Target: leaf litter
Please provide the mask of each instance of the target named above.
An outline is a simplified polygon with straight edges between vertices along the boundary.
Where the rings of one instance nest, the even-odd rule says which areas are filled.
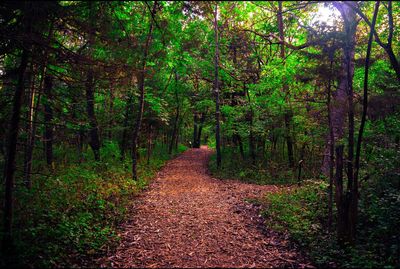
[[[115,249],[111,249],[106,257],[98,258],[97,263],[102,267],[145,267],[149,268],[216,267],[274,268],[278,267],[293,268],[313,268],[312,264],[286,236],[267,229],[263,219],[260,215],[260,205],[248,202],[250,200],[260,198],[267,192],[275,192],[285,188],[272,185],[263,186],[231,180],[221,180],[213,178],[208,174],[207,164],[212,151],[203,145],[200,149],[190,149],[181,155],[167,163],[150,185],[148,189],[139,195],[130,208],[130,216],[120,227],[120,245]]]

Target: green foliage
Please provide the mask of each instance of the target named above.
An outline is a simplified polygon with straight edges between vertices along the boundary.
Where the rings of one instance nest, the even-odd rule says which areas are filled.
[[[263,213],[267,220],[267,227],[288,234],[306,250],[317,266],[325,267],[336,266],[347,268],[375,268],[379,267],[394,268],[399,262],[398,252],[399,248],[399,239],[398,228],[400,216],[400,193],[394,186],[382,179],[368,185],[362,192],[360,203],[358,230],[356,245],[340,248],[333,233],[327,232],[327,183],[319,181],[308,181],[300,187],[294,188],[276,193],[269,194],[265,197]],[[334,222],[333,232],[336,227]]]
[[[17,194],[18,202],[16,216],[16,226],[20,227],[15,235],[17,258],[13,263],[18,266],[25,266],[28,262],[36,267],[70,266],[82,259],[89,259],[98,255],[107,247],[113,246],[119,240],[116,232],[117,226],[126,216],[129,205],[139,191],[146,187],[148,183],[155,174],[170,157],[166,148],[159,144],[155,145],[149,164],[144,160],[139,162],[138,170],[139,180],[136,182],[131,179],[131,166],[130,159],[120,162],[120,151],[117,144],[112,141],[104,142],[101,152],[102,161],[96,163],[91,161],[78,164],[69,163],[59,167],[48,177],[34,177],[32,190],[20,189]],[[178,150],[172,156],[183,151],[187,148],[179,144]]]
[[[267,163],[264,159],[257,160],[255,164],[253,164],[251,159],[246,153],[245,159],[241,160],[238,150],[233,148],[226,148],[222,150],[223,160],[220,169],[217,168],[216,159],[216,154],[213,154],[210,159],[209,166],[210,173],[214,176],[223,179],[235,179],[250,183],[261,184],[259,185],[278,184],[290,184],[296,182],[291,169],[284,170],[278,169],[277,164],[271,162]],[[214,142],[210,144],[212,148]]]

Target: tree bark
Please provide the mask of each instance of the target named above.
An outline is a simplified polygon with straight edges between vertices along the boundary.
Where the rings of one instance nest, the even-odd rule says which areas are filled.
[[[168,153],[171,155],[176,138],[177,134],[178,122],[179,124],[180,109],[178,91],[177,86],[178,88],[178,76],[176,72],[175,73],[175,97],[177,105],[176,108],[176,113],[174,121],[172,136],[170,142]]]
[[[94,97],[95,89],[94,74],[93,69],[90,65],[87,72],[87,78],[85,86],[86,91],[86,95],[87,111],[89,122],[89,143],[93,151],[95,160],[98,161],[100,160],[100,140],[98,132],[98,126],[94,108],[94,101],[95,103]],[[90,11],[91,25],[89,33],[89,45],[91,49],[94,45],[95,32],[94,9],[90,2]],[[90,49],[90,53],[93,51]]]
[[[343,76],[339,87],[343,87],[344,100],[348,104],[344,103],[343,106],[347,105],[348,123],[348,150],[346,164],[347,162],[347,189],[339,202],[341,208],[341,212],[338,216],[338,223],[344,223],[345,229],[338,237],[339,241],[353,244],[356,236],[356,227],[358,211],[358,183],[354,179],[354,115],[353,92],[354,59],[355,49],[355,35],[357,27],[356,13],[348,6],[335,3],[336,8],[339,10],[343,18],[344,24],[343,57]],[[339,123],[338,120],[337,115],[343,116],[342,120],[344,120],[345,109],[333,106],[331,110],[333,127],[342,128],[343,133],[343,121]],[[334,131],[334,139],[337,140],[337,139]]]
[[[201,135],[203,126],[205,121],[206,113],[202,112],[204,113],[201,113],[200,122],[198,129],[197,138],[196,137],[198,147],[200,147],[201,143]]]
[[[53,166],[53,127],[54,129],[52,122],[53,117],[52,98],[52,77],[48,75],[47,75],[44,80],[44,92],[46,99],[44,105],[44,117],[45,125],[44,140],[46,160],[48,166],[51,167]]]
[[[17,142],[19,131],[20,116],[21,110],[22,98],[24,93],[25,71],[27,66],[29,55],[28,50],[24,48],[22,52],[21,61],[18,70],[18,81],[13,100],[13,105],[12,114],[9,125],[7,155],[7,159],[5,163],[4,173],[5,191],[4,195],[5,199],[4,206],[4,222],[3,245],[3,251],[5,252],[10,251],[13,244],[12,239],[13,200],[14,177],[15,169],[15,165]]]
[[[378,0],[375,5],[375,7],[371,27],[368,43],[365,64],[364,82],[363,89],[364,94],[363,103],[363,108],[361,121],[359,129],[358,137],[357,142],[355,162],[355,173],[354,177],[355,185],[358,185],[358,178],[360,166],[361,145],[362,143],[363,133],[365,125],[367,113],[368,105],[368,86],[369,64],[370,59],[373,37],[373,33],[375,29],[375,26],[378,12],[380,3]]]
[[[256,158],[255,147],[254,143],[253,124],[253,119],[254,113],[251,101],[250,95],[245,83],[243,83],[243,87],[245,92],[247,96],[250,109],[250,113],[248,121],[249,121],[249,146],[250,154],[252,161],[253,164],[255,164]]]
[[[120,148],[121,160],[124,160],[125,158],[125,153],[127,145],[128,130],[130,126],[129,125],[129,119],[132,112],[133,100],[133,96],[130,92],[129,95],[125,109],[124,121],[123,128],[121,143]]]
[[[113,82],[110,82],[109,103],[109,115],[108,130],[108,138],[111,142],[112,138],[112,130],[114,123],[114,87]]]
[[[284,117],[285,129],[285,135],[286,143],[288,151],[288,156],[289,166],[293,168],[294,167],[293,144],[290,129],[292,117],[292,112],[290,108],[286,108],[285,111]],[[282,13],[282,3],[280,0],[278,3],[278,11],[277,16],[279,32],[279,38],[284,41],[284,27]],[[280,56],[283,62],[284,65],[285,63],[285,46],[284,42],[281,43],[280,52]],[[285,95],[286,102],[288,102],[289,91],[288,86],[285,82],[283,86],[283,91]]]
[[[152,126],[150,123],[149,126],[147,141],[147,165],[151,164],[150,163],[150,159],[152,148]]]
[[[144,110],[145,86],[145,75],[146,69],[147,59],[152,38],[153,26],[153,21],[154,20],[150,19],[148,32],[145,44],[144,49],[143,57],[141,63],[141,69],[137,76],[138,76],[138,89],[140,94],[139,99],[139,103],[138,114],[136,120],[136,124],[132,139],[132,179],[136,181],[138,179],[137,175],[138,147],[138,139],[140,132]],[[155,15],[157,5],[157,1],[155,1],[152,9],[151,14]]]
[[[219,83],[218,79],[219,51],[218,29],[218,3],[215,4],[214,19],[214,23],[215,45],[214,66],[214,88],[216,104],[216,110],[215,114],[216,124],[216,142],[217,162],[217,166],[219,169],[221,165],[220,132],[220,119],[219,98]]]
[[[356,15],[348,5],[337,4],[336,7],[342,15],[344,23],[344,35],[346,40],[342,40],[346,43],[342,48],[343,52],[341,68],[341,71],[339,75],[339,84],[337,90],[332,92],[331,116],[334,139],[336,141],[340,140],[344,135],[345,115],[349,113],[349,86],[353,84],[354,66],[355,42],[357,24]],[[328,132],[321,171],[325,176],[329,176],[330,148],[330,141],[329,134]]]
[[[199,145],[197,144],[198,130],[198,113],[196,112],[194,112],[193,118],[194,122],[193,137],[193,148],[199,148]]]
[[[331,114],[331,88],[332,78],[333,56],[333,52],[331,52],[332,54],[330,61],[329,77],[328,84],[328,91],[327,93],[328,97],[327,103],[328,113],[329,135],[329,153],[330,157],[329,168],[329,181],[328,194],[329,198],[328,205],[328,229],[330,232],[332,228],[333,214],[333,192],[334,170],[334,153],[335,143]]]
[[[31,180],[32,160],[32,156],[33,146],[31,142],[33,139],[33,129],[36,124],[33,120],[35,112],[35,101],[36,93],[35,80],[36,78],[34,65],[31,63],[30,80],[31,85],[28,99],[28,103],[27,120],[26,129],[27,137],[25,146],[24,165],[24,181],[26,188],[31,189]]]

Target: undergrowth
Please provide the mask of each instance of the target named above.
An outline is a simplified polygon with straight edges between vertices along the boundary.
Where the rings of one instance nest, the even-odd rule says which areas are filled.
[[[221,151],[223,157],[220,169],[217,168],[216,157],[215,153],[211,156],[209,164],[209,170],[212,175],[218,178],[225,179],[235,179],[250,183],[262,185],[275,184],[289,184],[296,183],[296,180],[292,170],[288,167],[284,168],[287,164],[280,164],[270,161],[268,163],[262,158],[257,158],[254,164],[250,157],[246,156],[243,160],[235,148],[227,147]]]
[[[16,188],[16,196],[14,229],[15,251],[16,255],[7,258],[7,265],[19,267],[28,265],[38,267],[70,266],[74,264],[80,264],[86,260],[90,260],[102,253],[102,251],[119,241],[116,231],[117,225],[125,218],[129,204],[136,194],[146,187],[149,181],[171,156],[168,155],[166,147],[156,144],[148,165],[145,157],[138,164],[138,176],[139,180],[135,182],[131,178],[131,162],[129,157],[124,161],[120,160],[118,145],[112,142],[104,143],[101,153],[101,162],[90,160],[79,164],[75,162],[63,163],[58,166],[52,172],[43,170],[43,175],[34,175],[32,189],[28,190],[21,185]],[[184,151],[186,147],[180,146],[176,154]],[[87,157],[92,152],[87,151]]]
[[[393,188],[386,188],[381,194],[376,190],[382,188],[382,182],[370,182],[368,186],[363,189],[360,201],[357,241],[354,246],[340,247],[336,241],[334,220],[332,233],[327,232],[327,184],[322,181],[307,181],[303,186],[280,192],[267,194],[264,203],[263,215],[269,228],[282,232],[289,233],[292,239],[296,241],[308,253],[315,264],[320,267],[367,268],[399,268],[399,246],[400,240],[398,231],[400,215],[400,193]]]

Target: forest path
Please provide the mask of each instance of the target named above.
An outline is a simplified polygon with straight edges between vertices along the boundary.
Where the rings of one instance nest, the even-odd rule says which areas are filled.
[[[198,149],[190,149],[178,157],[168,162],[158,174],[157,178],[150,184],[149,189],[141,194],[135,202],[131,211],[131,217],[122,225],[121,242],[115,253],[99,260],[102,266],[113,267],[297,267],[304,267],[308,264],[299,252],[289,246],[289,242],[275,233],[265,229],[262,219],[258,215],[258,208],[244,200],[259,197],[265,192],[278,190],[278,186],[261,186],[243,183],[236,181],[223,181],[212,178],[207,174],[207,163],[212,151],[205,146]]]

